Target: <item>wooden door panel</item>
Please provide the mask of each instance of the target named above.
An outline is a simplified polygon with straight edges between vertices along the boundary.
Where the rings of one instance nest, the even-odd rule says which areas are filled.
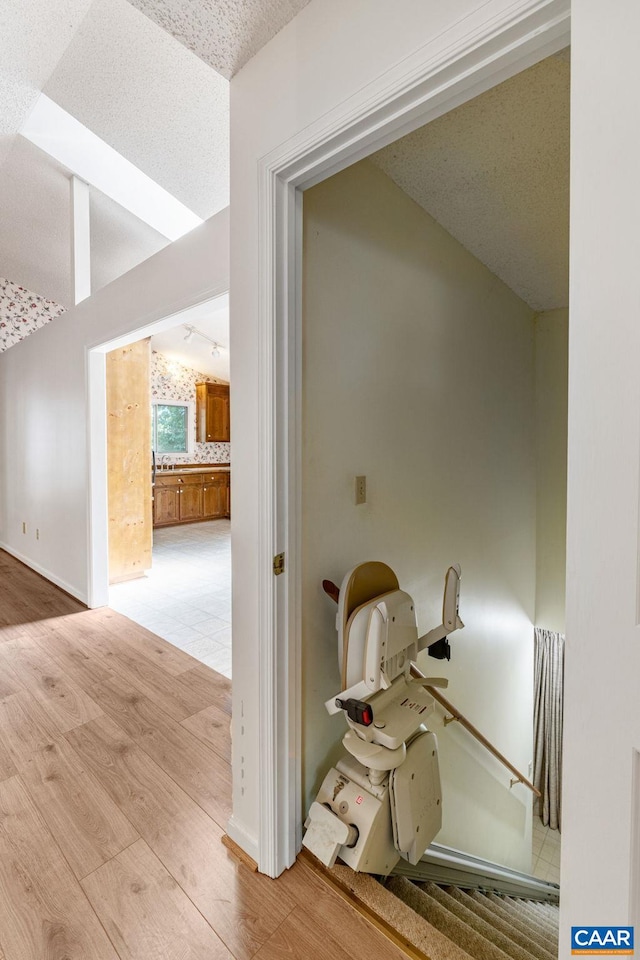
[[[179,517],[181,521],[200,519],[203,517],[203,506],[202,499],[203,493],[201,485],[186,485],[180,488],[179,505]]]
[[[110,582],[141,576],[151,565],[152,536],[150,446],[151,429],[149,395],[150,387],[150,347],[148,338],[106,354],[108,495],[109,527],[109,576]]]
[[[179,491],[177,487],[160,487],[156,486],[154,496],[154,523],[157,525],[179,522]]]

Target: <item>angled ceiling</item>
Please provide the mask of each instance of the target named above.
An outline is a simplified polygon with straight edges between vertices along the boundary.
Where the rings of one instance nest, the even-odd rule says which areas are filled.
[[[0,7],[0,36],[12,39],[4,45],[0,87],[0,276],[66,308],[72,305],[70,259],[70,175],[75,171],[60,164],[18,134],[42,92],[203,220],[229,204],[229,124],[228,79],[307,4],[308,0],[83,0],[2,0]],[[158,251],[168,240],[94,187],[91,191],[92,290],[96,290]]]
[[[45,94],[202,218],[206,219],[228,204],[229,158],[228,82],[125,0],[96,0],[43,89]]]
[[[537,312],[568,305],[569,245],[569,99],[570,65],[567,53],[545,60],[376,153],[370,159],[474,255]]]
[[[0,141],[0,274],[65,307],[71,306],[69,171],[18,134],[41,90],[204,220],[228,204],[229,177],[228,122],[228,81],[125,0],[63,1],[52,4],[47,0],[8,0],[8,7],[1,3],[0,24],[6,35],[29,38],[11,59],[9,101],[3,114]],[[91,193],[92,289],[96,290],[158,251],[168,240],[93,187]]]
[[[131,0],[132,4],[225,77],[229,79],[301,10],[310,0],[213,0],[154,0]]]
[[[228,381],[230,377],[229,336],[229,299],[228,294],[206,303],[200,304],[173,317],[174,325],[151,337],[151,348],[169,359],[204,374]],[[187,325],[195,327],[197,331],[210,339],[195,334],[189,341],[185,340]],[[213,357],[211,340],[215,340],[219,347],[219,356]]]
[[[0,4],[0,35],[4,40],[2,47],[2,69],[0,73],[0,166],[11,146],[13,139],[36,100],[39,92],[64,53],[82,19],[90,8],[92,0],[58,0],[54,4],[48,0],[3,0]]]
[[[0,35],[12,38],[3,54],[0,126],[0,275],[40,296],[67,307],[71,305],[69,180],[71,171],[18,135],[41,90],[204,220],[229,202],[228,80],[265,43],[304,7],[309,0],[59,0],[4,0],[0,5]],[[373,156],[372,160],[536,310],[567,302],[568,168],[568,103],[569,63],[558,56],[536,66]],[[104,195],[91,189],[92,287],[95,291],[157,251],[169,241]]]

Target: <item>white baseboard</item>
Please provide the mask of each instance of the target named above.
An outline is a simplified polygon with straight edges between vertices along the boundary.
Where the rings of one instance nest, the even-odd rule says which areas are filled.
[[[232,815],[226,826],[226,831],[229,837],[257,863],[260,870],[258,844],[256,838],[247,833],[244,827],[237,823]]]
[[[87,596],[70,584],[58,577],[50,571],[4,542],[0,541],[0,548],[60,588],[82,603],[88,606],[88,601]]]

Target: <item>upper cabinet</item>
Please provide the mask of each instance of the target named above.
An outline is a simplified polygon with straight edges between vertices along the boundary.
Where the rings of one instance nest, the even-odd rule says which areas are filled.
[[[229,388],[228,384],[206,382],[196,384],[196,400],[197,422],[196,437],[197,442],[230,442],[230,421]]]

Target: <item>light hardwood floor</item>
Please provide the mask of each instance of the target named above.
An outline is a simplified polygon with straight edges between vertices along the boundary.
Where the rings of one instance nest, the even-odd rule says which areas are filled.
[[[230,681],[109,608],[90,611],[0,550],[0,960],[251,960],[319,960],[340,955],[345,960],[400,960],[405,955],[300,861],[274,882],[235,860],[221,841],[231,807],[230,740]]]

